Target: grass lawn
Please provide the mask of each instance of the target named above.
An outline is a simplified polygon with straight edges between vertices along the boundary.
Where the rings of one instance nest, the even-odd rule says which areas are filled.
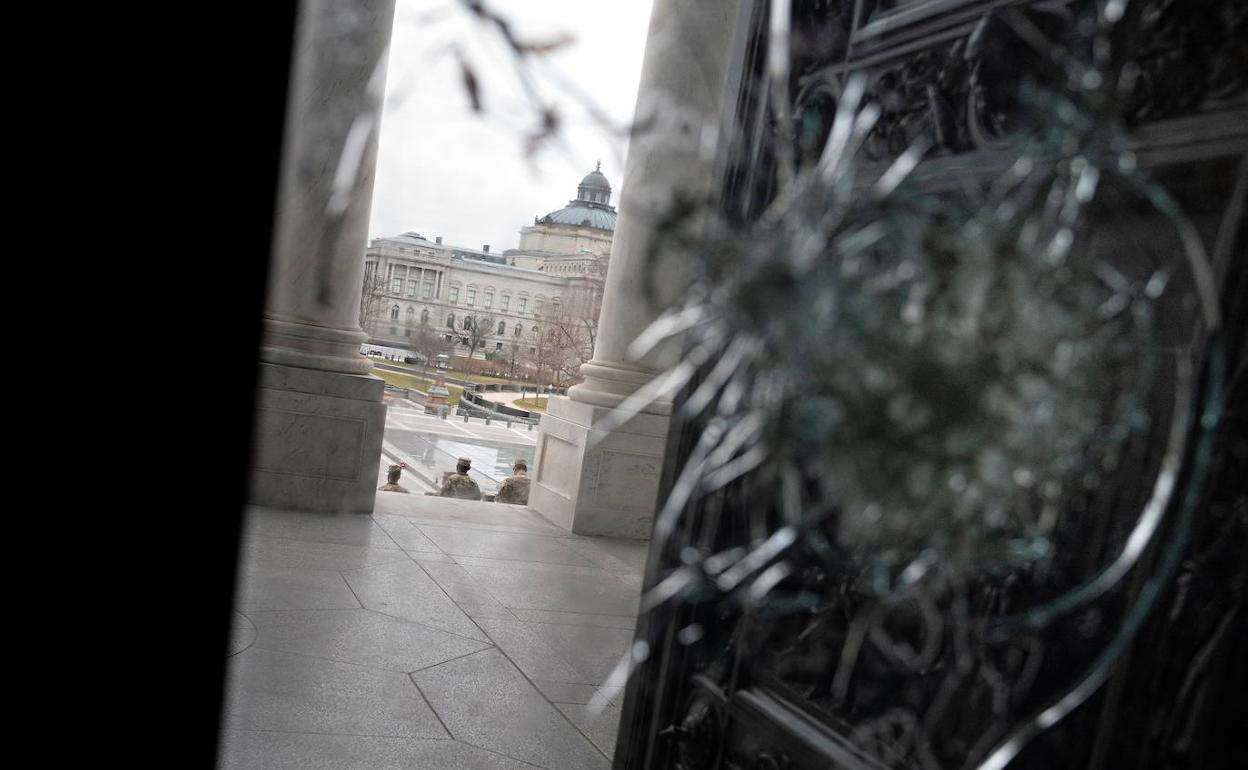
[[[528,410],[545,412],[549,399],[548,397],[539,397],[537,398],[524,398],[513,401],[515,405]]]
[[[408,375],[375,368],[372,372],[391,385],[398,387],[416,389],[427,392],[431,384],[428,380]],[[449,400],[450,405],[457,405],[463,388],[452,385],[447,386],[450,395]]]
[[[503,378],[467,373],[452,367],[448,367],[447,374],[454,378],[482,384],[505,384],[513,381]],[[376,359],[381,363],[391,366],[407,369],[418,372],[422,375],[426,374],[426,368],[420,364],[411,364],[400,361],[381,359]]]

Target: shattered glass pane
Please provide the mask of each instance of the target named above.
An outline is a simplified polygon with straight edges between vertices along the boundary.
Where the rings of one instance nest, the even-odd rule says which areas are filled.
[[[748,155],[750,164],[771,163],[775,186],[739,169],[729,172],[746,192],[674,211],[655,247],[656,266],[678,255],[694,263],[695,283],[632,347],[638,357],[667,338],[682,341],[685,357],[617,412],[620,424],[652,397],[675,391],[693,438],[656,520],[654,549],[675,565],[644,595],[641,607],[685,649],[697,675],[668,732],[684,768],[714,767],[696,736],[723,731],[740,690],[795,704],[851,743],[865,767],[1002,768],[1033,743],[1026,767],[1060,766],[1066,756],[1045,733],[1103,688],[1177,574],[1209,473],[1227,385],[1227,347],[1207,236],[1217,223],[1194,217],[1176,195],[1142,168],[1127,135],[1141,109],[1135,80],[1150,48],[1133,61],[1113,54],[1133,30],[1159,24],[1157,15],[1124,14],[1112,4],[1044,4],[988,14],[966,41],[907,60],[911,69],[807,67],[810,45],[793,26],[811,4],[774,4],[764,24],[770,59],[758,68],[775,146]],[[968,149],[1011,160],[987,174],[949,163]],[[1008,49],[1021,76],[1003,86],[987,52]],[[748,757],[751,743],[727,730],[726,756]],[[955,97],[974,119],[943,111]],[[878,13],[902,11],[909,3],[874,3]],[[1163,19],[1172,5],[1152,4]]]

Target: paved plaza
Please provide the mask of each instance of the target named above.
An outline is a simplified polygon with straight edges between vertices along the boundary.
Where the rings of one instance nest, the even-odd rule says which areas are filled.
[[[502,481],[510,474],[515,459],[522,458],[532,467],[538,428],[517,422],[508,427],[505,421],[491,420],[489,426],[481,419],[451,415],[444,419],[424,413],[421,407],[405,399],[390,397],[386,399],[387,413],[383,444],[384,462],[397,461],[405,462],[404,485],[413,490],[421,492],[439,487],[443,472],[454,470],[457,457],[466,456],[473,460],[470,474],[485,494],[496,492]]]
[[[221,769],[230,769],[541,768],[574,770],[610,767],[624,684],[613,672],[630,645],[647,543],[574,536],[523,507],[379,491],[373,516],[336,516],[250,508],[245,527],[223,725]]]

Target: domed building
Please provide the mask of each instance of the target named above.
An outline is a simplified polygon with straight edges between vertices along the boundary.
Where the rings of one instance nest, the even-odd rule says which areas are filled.
[[[503,357],[514,366],[520,359],[539,360],[544,369],[559,368],[570,375],[591,356],[617,214],[611,203],[612,188],[599,165],[578,184],[576,198],[521,229],[520,248],[499,253],[486,244],[479,249],[443,244],[441,236],[430,240],[416,231],[372,240],[366,251],[364,284],[361,299],[361,326],[370,337],[362,349],[403,356],[413,355],[408,346],[421,327],[430,327],[454,345],[455,354],[480,358]],[[553,339],[559,350],[550,350]]]
[[[612,188],[599,164],[579,182],[576,197],[564,207],[540,217],[535,217],[533,226],[522,227],[519,248],[503,252],[508,264],[540,270],[555,275],[583,275],[605,272],[605,263],[609,256],[617,218],[616,208],[611,205]]]

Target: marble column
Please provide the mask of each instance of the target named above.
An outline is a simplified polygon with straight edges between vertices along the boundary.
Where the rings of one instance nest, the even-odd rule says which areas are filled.
[[[380,112],[395,0],[301,0],[297,25],[263,332],[250,499],[253,504],[295,510],[367,513],[373,508],[385,414],[382,380],[371,374],[373,364],[358,351],[367,338],[358,323]]]
[[[633,132],[622,184],[618,218],[604,290],[594,356],[579,370],[585,381],[569,390],[568,397],[552,397],[541,425],[529,505],[553,521],[579,534],[648,538],[652,526],[671,404],[659,401],[591,448],[587,439],[608,412],[657,373],[652,359],[626,361],[626,350],[632,340],[656,318],[662,304],[684,288],[680,264],[660,265],[668,295],[652,305],[645,296],[645,260],[657,222],[678,194],[704,195],[714,182],[712,170],[740,17],[740,3],[655,0],[645,49],[636,110],[638,129]]]

